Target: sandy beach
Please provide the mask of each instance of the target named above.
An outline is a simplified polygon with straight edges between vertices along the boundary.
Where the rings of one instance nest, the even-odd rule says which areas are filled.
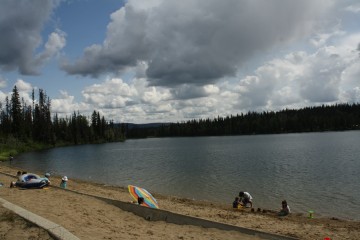
[[[206,228],[188,225],[179,225],[158,221],[148,221],[130,212],[124,211],[112,205],[92,197],[78,194],[53,187],[49,187],[45,189],[36,189],[24,190],[9,187],[10,183],[14,178],[0,173],[0,183],[4,184],[0,189],[0,197],[62,226],[81,239],[260,239],[260,238],[234,231],[227,231],[210,228]],[[327,237],[333,239],[360,239],[360,222],[350,221],[334,218],[317,218],[309,219],[307,215],[300,213],[293,213],[285,217],[278,217],[275,210],[257,211],[251,212],[251,209],[236,210],[231,208],[231,203],[227,205],[214,204],[210,202],[190,200],[172,196],[165,196],[153,193],[158,202],[161,209],[185,215],[275,234],[303,239],[323,239]],[[41,229],[37,228],[14,216],[4,208],[0,207],[1,216],[8,216],[0,218],[0,233],[1,239],[12,239],[19,234],[25,239],[41,239],[52,239],[49,235]],[[126,202],[132,201],[127,189],[123,187],[106,186],[96,183],[70,179],[68,183],[68,189],[93,195]],[[15,175],[18,170],[23,171],[24,169],[9,168],[5,163],[0,163],[0,172]],[[50,176],[52,186],[60,186],[61,176]]]

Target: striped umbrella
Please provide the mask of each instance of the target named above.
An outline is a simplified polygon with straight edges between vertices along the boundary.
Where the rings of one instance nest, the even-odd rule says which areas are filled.
[[[130,194],[135,201],[138,201],[138,198],[141,197],[144,199],[142,206],[144,206],[152,208],[159,208],[158,204],[155,198],[146,190],[142,188],[136,186],[130,185],[128,185],[128,189]]]

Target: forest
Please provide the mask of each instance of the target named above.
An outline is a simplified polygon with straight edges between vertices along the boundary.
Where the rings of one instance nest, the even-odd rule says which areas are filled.
[[[64,118],[60,118],[57,113],[51,113],[51,100],[42,89],[38,89],[38,96],[37,100],[33,89],[32,94],[32,103],[27,105],[24,99],[20,98],[18,90],[15,85],[10,98],[6,97],[5,102],[0,102],[0,158],[4,159],[5,155],[31,150],[68,145],[122,141],[133,138],[162,137],[222,136],[233,135],[270,134],[332,131],[355,130],[360,130],[360,104],[356,103],[350,104],[346,103],[327,106],[308,107],[300,109],[287,109],[279,111],[250,112],[222,117],[192,120],[174,123],[158,123],[146,124],[116,123],[107,120],[98,112],[94,110],[91,116],[84,116],[78,112]]]
[[[210,136],[240,135],[263,134],[296,133],[305,132],[339,131],[350,130],[360,130],[360,104],[344,104],[338,104],[327,106],[308,107],[300,109],[287,109],[275,112],[274,111],[254,112],[243,113],[224,117],[219,117],[212,119],[207,119],[191,120],[184,122],[161,124],[155,126],[151,126],[126,128],[126,138],[160,137]]]
[[[104,117],[94,110],[90,117],[74,112],[71,116],[63,118],[59,118],[57,114],[51,114],[51,101],[43,89],[39,89],[37,99],[35,99],[35,90],[32,91],[32,104],[27,105],[24,99],[20,97],[16,85],[12,91],[11,98],[6,97],[5,102],[0,102],[0,150],[2,154],[6,154],[11,151],[22,152],[27,150],[26,147],[32,149],[39,147],[39,148],[81,144],[120,141],[124,140],[123,129],[111,121],[106,121]]]

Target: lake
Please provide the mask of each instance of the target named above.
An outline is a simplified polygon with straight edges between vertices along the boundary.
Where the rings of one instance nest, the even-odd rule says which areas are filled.
[[[307,213],[310,209],[314,211],[316,216],[327,216],[360,220],[360,146],[360,131],[335,132],[238,136],[212,137],[156,138],[130,140],[120,143],[114,143],[65,147],[18,155],[11,165],[28,171],[47,172],[84,180],[89,180],[110,185],[125,186],[129,184],[141,186],[152,192],[200,200],[230,204],[240,191],[247,191],[253,196],[254,208],[280,209],[282,200],[286,199],[293,212]]]

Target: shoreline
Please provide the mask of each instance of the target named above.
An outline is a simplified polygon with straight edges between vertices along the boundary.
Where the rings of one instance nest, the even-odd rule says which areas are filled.
[[[230,205],[221,204],[204,201],[199,201],[172,196],[166,196],[154,193],[153,194],[158,201],[160,209],[175,213],[199,218],[264,232],[303,239],[322,239],[326,237],[333,239],[360,239],[360,222],[335,218],[320,218],[315,215],[315,218],[310,219],[303,214],[293,213],[285,217],[278,217],[277,212],[273,210],[257,211],[251,212],[251,209],[241,209],[243,210],[232,209]],[[68,189],[93,195],[126,202],[132,201],[126,187],[111,186],[98,183],[74,179],[70,179],[68,183]],[[0,174],[5,188],[4,190],[10,190],[8,200],[16,199],[16,194],[49,193],[55,188],[49,188],[49,190],[33,190],[19,191],[19,189],[7,189],[10,177]],[[12,175],[16,174],[17,170],[22,170],[0,164],[0,172],[4,172]],[[51,176],[50,179],[53,186],[59,186],[61,176]],[[224,239],[234,239],[229,236],[225,237],[228,232],[221,231],[220,235],[224,233]],[[51,214],[59,215],[56,209],[52,207],[53,213]],[[170,223],[164,223],[167,227],[171,225]],[[56,218],[54,222],[64,220],[62,219],[58,220]],[[150,234],[146,234],[140,238],[148,236]],[[56,198],[62,198],[61,194]],[[74,197],[75,200],[81,197]]]
[[[223,209],[227,209],[231,206],[232,202],[227,203],[218,201],[214,202],[209,200],[197,199],[180,196],[173,195],[169,194],[164,194],[152,191],[149,191],[153,194],[155,194],[158,196],[162,196],[163,198],[182,199],[182,201],[191,203],[202,202],[208,205],[216,205],[222,207]],[[340,216],[317,212],[315,208],[314,214],[315,218],[320,219],[327,219],[338,220],[349,221],[360,222],[360,217],[359,219],[342,217]],[[76,182],[89,183],[103,187],[109,187],[123,189],[127,191],[127,187],[118,185],[112,185],[107,183],[99,182],[90,178],[88,179],[79,179],[71,177],[72,179],[78,181]],[[271,208],[267,207],[259,206],[258,207],[256,203],[253,211],[258,212],[259,207],[263,212],[263,210],[269,213],[276,214],[280,208],[278,209]],[[296,211],[290,206],[293,215],[301,216],[307,218],[309,214],[307,211]],[[22,171],[24,169],[19,169],[14,166],[9,166],[8,161],[0,161],[0,167],[2,166],[15,169],[16,170],[14,176],[17,170]],[[60,179],[62,176],[56,174],[56,171],[52,176]],[[39,176],[43,175],[45,173],[36,172]],[[252,209],[245,209],[249,211]]]

